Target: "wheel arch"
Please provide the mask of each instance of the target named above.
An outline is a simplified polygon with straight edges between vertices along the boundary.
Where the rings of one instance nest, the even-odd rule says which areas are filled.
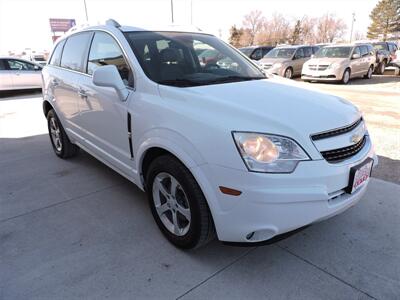
[[[42,104],[43,112],[45,117],[47,117],[48,112],[52,109],[54,109],[52,105],[51,105],[49,101],[45,100],[44,100]]]
[[[137,159],[137,169],[143,186],[145,189],[145,178],[147,170],[151,162],[157,157],[165,154],[169,154],[175,157],[184,165],[189,169],[204,163],[204,159],[192,143],[187,138],[176,132],[166,129],[162,129],[155,129],[147,133],[140,143],[135,155]],[[155,130],[154,135],[151,133]]]

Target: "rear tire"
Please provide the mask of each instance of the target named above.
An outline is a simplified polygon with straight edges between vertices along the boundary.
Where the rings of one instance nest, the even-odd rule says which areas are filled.
[[[206,244],[215,237],[215,231],[211,214],[205,198],[200,187],[191,173],[180,161],[171,155],[162,155],[154,160],[150,165],[146,175],[146,189],[152,214],[159,228],[165,237],[174,245],[179,248],[186,249],[198,248]]]
[[[72,157],[78,154],[79,148],[75,145],[71,143],[63,128],[61,123],[54,110],[52,108],[47,114],[47,119],[49,135],[52,146],[54,151],[57,156],[64,159]]]

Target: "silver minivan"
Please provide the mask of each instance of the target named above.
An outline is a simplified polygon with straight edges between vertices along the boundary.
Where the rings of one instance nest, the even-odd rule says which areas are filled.
[[[301,75],[302,68],[304,63],[311,58],[312,55],[318,51],[319,47],[317,46],[282,46],[275,48],[266,54],[259,62],[259,64],[264,71],[268,74],[273,74],[285,77],[290,78]]]

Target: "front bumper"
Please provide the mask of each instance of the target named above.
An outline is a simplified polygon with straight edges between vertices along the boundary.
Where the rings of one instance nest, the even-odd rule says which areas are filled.
[[[342,79],[343,74],[344,70],[340,69],[342,68],[336,69],[327,69],[323,71],[317,70],[310,70],[307,68],[303,68],[301,78],[302,80],[319,81],[337,81]]]
[[[294,172],[290,174],[276,174],[256,173],[219,166],[206,164],[195,168],[193,172],[207,198],[213,217],[218,237],[221,241],[232,242],[257,242],[267,240],[275,236],[331,217],[344,211],[358,202],[366,191],[366,185],[353,194],[348,194],[343,191],[348,186],[350,168],[360,163],[369,157],[374,159],[374,166],[377,166],[377,158],[369,141],[368,146],[352,159],[346,162],[335,164],[331,164],[324,160],[304,161],[299,164]],[[230,196],[219,192],[219,185],[242,191],[241,196]]]

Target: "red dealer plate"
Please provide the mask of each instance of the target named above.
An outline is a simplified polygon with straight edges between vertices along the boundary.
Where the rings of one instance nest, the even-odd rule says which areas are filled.
[[[373,164],[373,159],[369,158],[365,160],[365,161],[358,165],[353,167],[350,169],[350,173],[349,184],[346,190],[346,192],[351,193],[353,193],[358,190],[365,185],[368,181],[370,177]]]

